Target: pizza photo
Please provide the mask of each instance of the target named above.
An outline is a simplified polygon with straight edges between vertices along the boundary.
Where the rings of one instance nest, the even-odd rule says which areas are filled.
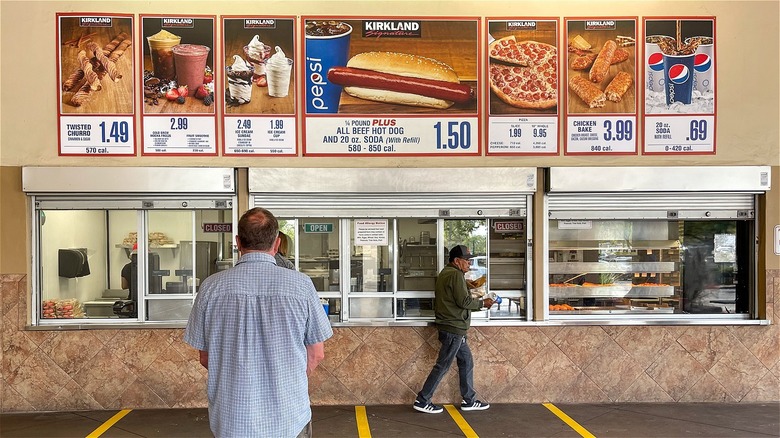
[[[558,62],[559,58],[558,49],[555,45],[554,26],[550,30],[538,29],[531,32],[517,32],[505,35],[497,35],[490,31],[494,39],[489,42],[487,50],[488,58],[487,76],[490,89],[489,104],[491,114],[557,114],[559,96]]]

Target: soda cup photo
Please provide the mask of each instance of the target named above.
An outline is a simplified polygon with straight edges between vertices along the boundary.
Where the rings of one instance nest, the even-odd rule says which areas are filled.
[[[305,28],[305,64],[304,68],[306,109],[306,113],[338,113],[342,87],[328,82],[327,73],[330,68],[336,66],[345,66],[349,57],[350,42],[352,26],[344,22],[306,20]]]
[[[646,36],[645,49],[645,56],[646,78],[645,88],[650,91],[659,92],[663,91],[665,82],[664,75],[663,54],[658,43],[663,40],[674,40],[672,36],[658,35]]]
[[[663,55],[664,73],[666,104],[671,105],[675,103],[690,104],[692,99],[694,62],[695,54],[693,53],[686,55]]]
[[[698,37],[692,37],[685,40],[685,44],[689,45],[691,40],[698,39],[700,42],[696,49],[695,54],[693,72],[693,88],[703,94],[707,92],[714,92],[713,73],[715,65],[713,54],[713,47],[714,41],[712,37],[704,36]]]

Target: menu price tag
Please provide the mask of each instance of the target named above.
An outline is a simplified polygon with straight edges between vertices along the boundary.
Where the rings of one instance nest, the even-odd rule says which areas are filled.
[[[575,117],[569,116],[567,120],[567,153],[635,153],[636,141],[635,137],[636,117],[621,116],[583,117]]]
[[[64,155],[129,155],[134,154],[134,125],[132,116],[62,116],[60,120],[60,153]]]
[[[565,19],[565,40],[569,46],[575,49],[566,53],[567,61],[565,88],[566,92],[565,154],[593,155],[598,154],[636,154],[638,141],[637,132],[638,111],[637,98],[637,59],[640,55],[636,45],[636,31],[637,19],[633,17],[591,17],[587,18]],[[592,59],[581,54],[583,50],[591,50]]]
[[[388,155],[425,153],[430,154],[440,153],[472,155],[478,153],[478,117],[394,118],[353,118],[329,117],[329,118],[308,118],[306,130],[307,153],[313,154]]]
[[[688,117],[661,117],[645,116],[646,131],[645,138],[645,153],[705,153],[714,151],[714,134],[715,120],[714,116],[699,115]]]
[[[535,153],[557,153],[558,128],[557,117],[514,117],[490,118],[489,125],[490,137],[488,151],[497,153],[506,152]]]
[[[296,153],[295,144],[296,125],[294,116],[288,117],[240,117],[224,116],[225,155],[258,154],[291,155]]]
[[[487,129],[487,155],[527,155],[559,154],[560,60],[558,36],[559,22],[557,18],[526,17],[510,19],[487,19],[488,31],[485,43],[485,59],[487,74],[484,90],[487,101],[488,118]]]
[[[644,135],[643,154],[715,154],[715,134],[717,89],[716,84],[715,17],[646,17],[644,23],[645,34],[644,39],[645,56],[644,69]]]
[[[215,128],[213,117],[203,117],[173,115],[162,117],[144,117],[144,154],[197,154],[212,155],[216,153]]]

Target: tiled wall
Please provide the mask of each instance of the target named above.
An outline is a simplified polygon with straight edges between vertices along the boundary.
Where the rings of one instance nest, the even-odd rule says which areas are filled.
[[[675,326],[473,327],[468,339],[476,360],[475,381],[479,397],[493,403],[580,402],[729,402],[780,401],[780,270],[767,271],[767,312],[773,326]],[[181,329],[145,330],[24,331],[26,306],[26,278],[22,275],[3,275],[0,328],[2,348],[1,366],[0,411],[73,410],[135,408],[204,407],[206,372],[198,363],[197,352],[181,341]],[[334,337],[326,343],[326,358],[310,380],[312,404],[410,404],[435,360],[438,347],[435,329],[428,327],[336,328]],[[455,366],[433,397],[437,403],[459,403]]]

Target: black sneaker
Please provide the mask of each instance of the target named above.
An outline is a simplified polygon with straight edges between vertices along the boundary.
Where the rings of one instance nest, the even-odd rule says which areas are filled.
[[[426,403],[416,400],[413,406],[414,409],[421,412],[433,414],[437,414],[443,412],[443,407],[439,406],[432,403]]]
[[[467,403],[464,401],[462,401],[461,406],[461,411],[465,411],[486,410],[489,409],[490,405],[489,403],[483,402],[479,400],[475,400],[471,403]]]

